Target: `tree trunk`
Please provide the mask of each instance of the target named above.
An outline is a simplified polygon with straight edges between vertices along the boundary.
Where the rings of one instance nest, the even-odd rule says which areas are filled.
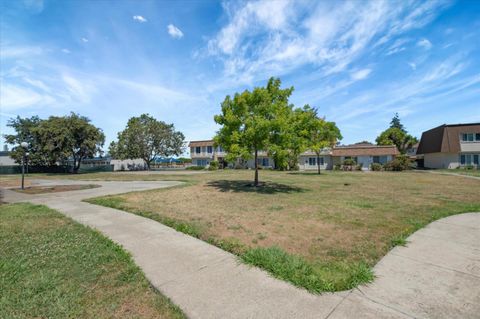
[[[257,187],[258,185],[258,151],[259,150],[255,149],[255,171],[254,186]]]
[[[74,156],[73,169],[73,173],[77,174],[80,167],[81,162],[81,158],[80,158],[77,160]]]
[[[319,158],[320,160],[320,157],[318,153],[317,156],[317,160],[318,174],[321,174],[320,163]]]

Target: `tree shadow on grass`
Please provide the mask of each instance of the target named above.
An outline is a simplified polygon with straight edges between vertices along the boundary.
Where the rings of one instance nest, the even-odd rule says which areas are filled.
[[[215,180],[215,181],[206,182],[206,186],[213,187],[217,189],[222,192],[236,192],[254,193],[265,194],[288,193],[300,193],[305,191],[303,188],[277,183],[266,181],[268,182],[260,182],[257,187],[253,186],[253,182],[249,180]]]

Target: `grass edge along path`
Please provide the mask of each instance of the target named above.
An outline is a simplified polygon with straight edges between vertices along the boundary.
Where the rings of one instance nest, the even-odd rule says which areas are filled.
[[[299,288],[303,288],[312,293],[343,291],[374,281],[373,265],[366,264],[366,262],[316,265],[302,257],[285,252],[282,248],[276,246],[251,248],[233,239],[221,239],[202,236],[202,228],[191,222],[180,221],[157,213],[137,210],[123,205],[124,199],[118,195],[102,196],[85,200],[89,203],[125,211],[154,220],[185,234],[205,241],[237,256],[244,263],[258,267],[266,271],[276,278],[289,282]],[[416,222],[399,234],[392,236],[389,245],[390,250],[399,245],[405,245],[408,237],[416,231],[439,219],[453,215],[465,213],[478,210],[480,207],[473,205],[467,205],[466,209],[460,209],[456,211],[441,211],[433,212],[425,222]],[[325,272],[331,271],[332,267],[339,271],[348,274],[340,283],[334,283],[324,279]]]
[[[211,237],[207,238],[202,237],[202,229],[193,223],[184,222],[155,213],[128,209],[122,205],[123,199],[115,195],[99,197],[84,200],[92,204],[108,207],[125,211],[154,220],[185,234],[205,241],[237,256],[242,261],[247,264],[258,267],[266,271],[276,278],[289,282],[298,287],[303,288],[313,293],[341,291],[351,289],[361,284],[371,282],[374,278],[372,269],[365,263],[361,262],[357,264],[342,265],[342,270],[349,273],[346,280],[342,282],[342,286],[336,286],[332,283],[323,279],[322,271],[317,271],[323,267],[313,267],[313,264],[302,257],[288,253],[276,246],[264,248],[261,247],[253,248],[248,247],[233,239],[228,240],[215,238]]]
[[[36,205],[28,203],[0,205],[0,282],[0,318],[98,318],[102,317],[115,318],[186,318],[180,309],[151,286],[138,266],[134,263],[130,254],[99,232],[76,222],[58,212],[43,205]]]

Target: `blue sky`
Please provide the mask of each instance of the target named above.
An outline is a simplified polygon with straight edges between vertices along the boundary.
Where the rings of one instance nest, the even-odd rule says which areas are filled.
[[[444,123],[480,122],[480,1],[351,1],[256,1],[252,2],[180,1],[69,1],[29,0],[24,1],[1,1],[0,86],[0,127],[2,134],[9,132],[5,122],[12,117],[63,115],[73,111],[88,117],[105,132],[108,144],[125,125],[129,117],[149,113],[161,120],[174,124],[190,140],[211,138],[218,128],[213,121],[213,115],[219,113],[220,104],[226,95],[264,84],[271,75],[281,77],[284,86],[296,87],[290,101],[299,107],[307,103],[318,108],[321,114],[338,125],[344,137],[343,144],[374,139],[387,125],[397,111],[409,132],[417,136],[423,131]]]

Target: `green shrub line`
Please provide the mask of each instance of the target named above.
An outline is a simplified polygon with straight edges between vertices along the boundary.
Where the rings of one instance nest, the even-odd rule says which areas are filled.
[[[213,237],[205,238],[203,230],[199,225],[189,222],[180,221],[152,212],[139,211],[128,207],[124,205],[125,201],[122,197],[106,196],[87,200],[89,203],[124,210],[156,221],[191,236],[205,241],[235,255],[244,263],[261,268],[276,278],[289,282],[294,285],[315,294],[347,290],[370,282],[374,280],[373,266],[363,261],[346,263],[342,264],[311,262],[300,256],[291,254],[276,246],[251,248],[235,238],[220,239]],[[387,245],[388,251],[399,245],[407,245],[407,237],[434,221],[448,216],[480,210],[480,205],[468,205],[465,210],[453,212],[443,211],[434,212],[425,222],[410,221],[411,226],[406,229],[401,233],[392,237]],[[343,273],[348,274],[345,279],[336,282],[325,280],[324,276],[334,269],[340,269]]]

